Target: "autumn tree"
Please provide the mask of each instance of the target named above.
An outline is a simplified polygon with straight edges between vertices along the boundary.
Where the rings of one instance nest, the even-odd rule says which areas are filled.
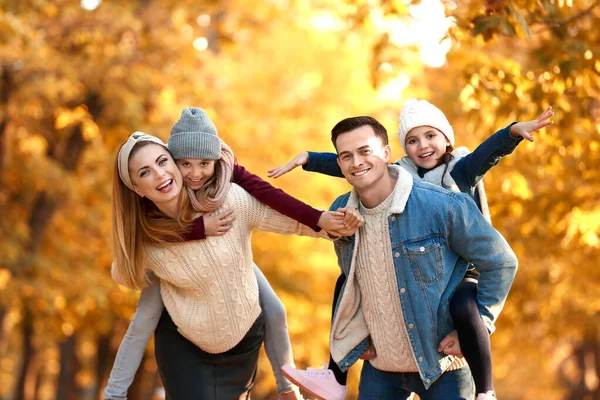
[[[367,1],[272,2],[159,0],[95,1],[0,0],[0,233],[0,398],[98,399],[138,294],[117,287],[110,279],[110,196],[115,148],[135,129],[165,137],[184,106],[203,106],[244,166],[265,178],[267,168],[281,164],[302,150],[332,151],[328,131],[338,120],[351,115],[372,115],[384,122],[393,139],[402,102],[413,96],[429,99],[446,113],[456,132],[457,143],[473,148],[493,132],[515,120],[533,119],[549,104],[556,110],[555,126],[536,135],[535,143],[524,143],[485,178],[495,226],[518,252],[521,267],[493,340],[496,385],[501,398],[580,398],[598,394],[598,345],[600,216],[598,160],[600,127],[598,37],[600,2],[587,0],[525,1],[498,0],[423,2],[381,0]],[[286,305],[297,364],[314,366],[327,358],[331,295],[338,268],[330,243],[258,233],[254,240],[254,257]],[[297,171],[272,183],[319,208],[326,208],[337,195],[350,189],[344,180]],[[153,389],[155,369],[151,347],[129,398],[141,398]],[[273,398],[274,383],[268,363],[263,356],[255,397]],[[358,367],[351,369],[350,396],[355,396]],[[392,139],[395,157],[401,157],[399,144]],[[426,51],[431,42],[441,41],[441,47]]]

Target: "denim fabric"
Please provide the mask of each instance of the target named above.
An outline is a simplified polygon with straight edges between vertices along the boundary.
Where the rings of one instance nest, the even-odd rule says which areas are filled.
[[[365,360],[362,369],[359,388],[358,400],[404,400],[409,399],[412,393],[417,393],[421,400],[470,400],[474,398],[475,390],[471,375],[471,371],[466,367],[453,371],[443,373],[435,383],[426,390],[418,373],[395,373],[378,370]]]
[[[414,181],[406,203],[402,205],[395,204],[391,207],[403,208],[402,212],[389,214],[388,220],[394,265],[404,320],[398,322],[415,328],[407,331],[425,387],[429,387],[455,359],[450,356],[445,356],[437,351],[438,343],[454,329],[449,308],[450,299],[463,278],[469,262],[477,265],[480,273],[478,300],[479,312],[490,332],[494,331],[494,322],[502,308],[515,275],[517,264],[516,256],[506,241],[484,218],[473,201],[467,195],[454,193],[427,183]],[[344,274],[348,277],[356,255],[354,251],[355,235],[349,238],[341,238],[334,243],[339,264]],[[340,369],[346,370],[357,361],[360,352],[368,338],[354,344],[355,348],[339,361]],[[331,206],[332,210],[349,205],[350,193],[338,198]],[[339,298],[344,297],[345,284]],[[336,314],[339,310],[340,299],[336,308]]]

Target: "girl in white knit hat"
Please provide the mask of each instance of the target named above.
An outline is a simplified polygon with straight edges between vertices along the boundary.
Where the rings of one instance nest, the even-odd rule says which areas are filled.
[[[549,106],[536,120],[513,123],[495,133],[471,153],[464,147],[454,148],[454,131],[443,112],[427,101],[414,99],[406,102],[400,115],[399,140],[407,155],[396,162],[410,172],[414,177],[454,191],[467,193],[475,200],[483,214],[490,218],[482,179],[486,172],[503,157],[513,152],[523,138],[533,142],[532,133],[553,123],[550,119],[554,114]],[[491,351],[488,330],[479,316],[477,301],[477,272],[473,269],[468,272],[463,282],[452,298],[450,308],[456,330],[440,342],[439,351],[450,355],[464,355],[471,369],[478,393],[477,400],[495,399],[492,377]],[[285,366],[283,370],[288,377],[302,388],[325,400],[342,400],[346,391],[346,375],[331,359],[324,369],[298,370],[292,366]],[[336,160],[337,155],[333,153],[302,152],[288,163],[269,171],[269,176],[276,178],[299,166],[306,170],[318,172],[338,177],[343,177]],[[343,273],[337,281],[334,296],[334,306],[345,279]]]
[[[169,398],[235,398],[250,391],[256,371],[256,362],[263,335],[271,335],[266,350],[276,372],[284,363],[293,362],[285,318],[285,311],[264,277],[252,262],[249,236],[253,228],[315,236],[317,226],[330,230],[343,230],[343,214],[304,209],[304,214],[297,208],[308,207],[256,178],[245,183],[254,190],[267,192],[273,201],[313,228],[312,230],[259,203],[238,186],[229,183],[239,170],[229,147],[219,139],[215,128],[202,109],[185,109],[180,120],[173,128],[169,146],[183,174],[173,167],[171,156],[159,139],[152,136],[136,133],[122,146],[117,161],[118,178],[114,184],[113,208],[115,251],[114,277],[120,282],[134,288],[144,286],[146,264],[160,279],[161,285],[153,284],[142,291],[136,314],[121,345],[104,398],[124,398],[138,366],[149,338],[156,328],[156,356]],[[203,239],[204,222],[211,221],[209,214],[218,214],[215,235],[207,240],[179,243],[181,239]],[[300,397],[285,378],[278,377],[278,389],[283,399]],[[276,324],[269,323],[268,309],[283,310],[283,319],[275,316]],[[236,223],[224,212],[228,207],[242,212]],[[208,217],[203,220],[198,218],[191,222],[198,211]],[[181,191],[184,181],[189,189]],[[200,166],[201,173],[190,165]],[[187,229],[180,229],[182,221]],[[180,209],[180,193],[183,201]]]

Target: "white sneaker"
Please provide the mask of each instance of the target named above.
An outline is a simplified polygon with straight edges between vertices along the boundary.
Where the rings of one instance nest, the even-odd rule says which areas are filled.
[[[281,369],[284,375],[292,382],[311,395],[315,396],[320,400],[343,400],[347,391],[347,387],[338,383],[333,373],[328,367],[328,363],[323,363],[323,369],[309,368],[306,370],[300,370],[288,365],[284,365]]]

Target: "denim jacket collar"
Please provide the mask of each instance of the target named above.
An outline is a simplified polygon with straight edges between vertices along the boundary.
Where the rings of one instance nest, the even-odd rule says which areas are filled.
[[[413,185],[413,179],[410,173],[400,166],[391,164],[392,165],[388,165],[388,172],[393,176],[397,176],[397,181],[394,187],[392,204],[388,210],[388,215],[403,213],[405,207],[411,192]],[[347,205],[348,207],[359,208],[359,198],[356,189],[352,189]]]

